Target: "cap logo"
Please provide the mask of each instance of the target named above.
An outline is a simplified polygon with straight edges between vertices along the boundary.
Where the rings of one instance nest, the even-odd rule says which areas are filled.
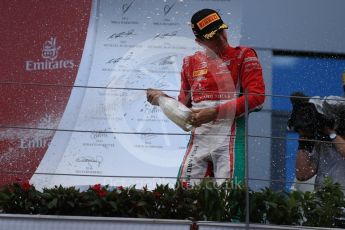
[[[213,13],[209,15],[197,23],[197,25],[199,28],[201,30],[212,23],[218,20],[220,20],[220,18],[217,13]]]

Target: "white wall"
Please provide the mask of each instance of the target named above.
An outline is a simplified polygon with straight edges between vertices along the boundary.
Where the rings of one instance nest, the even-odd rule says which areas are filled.
[[[259,48],[272,49],[325,52],[332,53],[345,53],[345,12],[345,0],[248,0],[244,0],[243,4],[242,25],[242,38],[241,43]]]
[[[248,144],[249,161],[248,159],[249,175],[250,180],[249,183],[251,188],[255,190],[265,187],[270,187],[271,171],[271,138],[266,138],[271,136],[271,96],[266,96],[266,97],[263,109],[259,112],[255,112],[250,114],[249,118],[248,131],[249,135]],[[271,74],[271,66],[272,52],[269,50],[260,50],[256,49],[258,55],[262,66],[266,90],[266,94],[269,95],[271,94],[272,77]]]
[[[241,44],[253,47],[257,52],[264,70],[264,75],[266,86],[266,94],[270,95],[272,83],[271,62],[274,49],[283,50],[313,52],[345,54],[345,0],[244,0],[242,7],[242,17]],[[257,189],[261,187],[269,186],[271,160],[271,139],[253,137],[249,137],[249,177],[258,179],[250,182],[252,188]],[[259,135],[266,136],[271,136],[271,115],[270,111],[272,98],[269,95],[266,99],[263,111],[251,114],[249,122],[249,135],[255,136]]]

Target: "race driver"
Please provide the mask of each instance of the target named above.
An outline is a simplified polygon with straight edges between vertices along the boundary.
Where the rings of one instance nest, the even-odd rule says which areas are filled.
[[[226,30],[227,26],[216,11],[211,9],[202,9],[194,14],[190,20],[196,43],[204,47],[204,51],[197,52],[193,55],[184,58],[181,73],[181,86],[178,100],[193,110],[191,121],[193,128],[184,158],[180,168],[178,177],[182,184],[189,187],[206,177],[213,177],[218,184],[230,179],[236,184],[243,182],[245,174],[244,139],[244,127],[245,99],[243,92],[247,93],[249,111],[260,110],[265,100],[265,87],[262,74],[262,69],[255,51],[248,47],[233,47],[228,43]],[[168,96],[161,90],[147,89],[147,100],[153,105],[158,105],[158,96]]]

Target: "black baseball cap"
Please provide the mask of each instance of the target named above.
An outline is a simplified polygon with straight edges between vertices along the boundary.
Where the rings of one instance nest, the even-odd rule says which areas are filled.
[[[194,14],[191,19],[191,24],[193,32],[196,37],[202,37],[206,39],[209,39],[213,37],[216,33],[218,31],[222,29],[228,29],[228,25],[225,24],[221,18],[217,11],[210,9],[202,9]]]

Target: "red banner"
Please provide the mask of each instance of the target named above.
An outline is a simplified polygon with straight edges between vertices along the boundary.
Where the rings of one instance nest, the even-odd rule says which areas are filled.
[[[0,133],[0,186],[18,179],[23,180],[29,180],[39,164],[46,151],[58,125],[70,96],[72,87],[76,78],[83,51],[90,15],[92,0],[16,0],[2,0],[0,9],[1,20],[1,51],[0,60],[1,64],[0,73]],[[17,127],[27,127],[26,129]]]

